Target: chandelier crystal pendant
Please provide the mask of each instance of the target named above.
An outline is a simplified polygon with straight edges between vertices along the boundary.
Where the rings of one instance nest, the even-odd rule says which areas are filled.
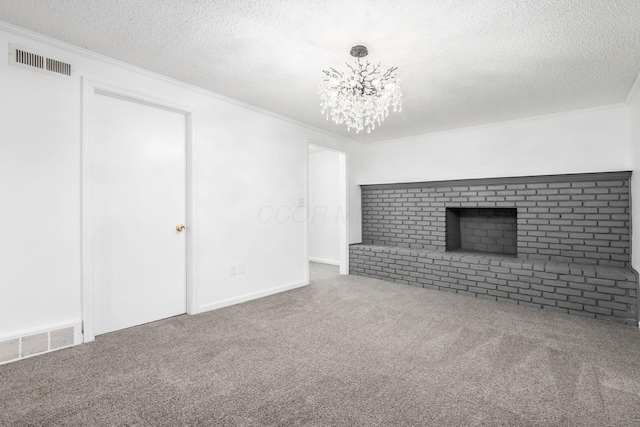
[[[380,64],[374,66],[369,61],[361,62],[360,58],[367,56],[368,52],[366,46],[358,45],[351,49],[350,54],[358,59],[353,66],[346,64],[350,71],[341,72],[333,68],[322,71],[325,75],[320,85],[321,113],[326,115],[327,120],[331,117],[332,121],[339,125],[346,123],[348,131],[353,127],[357,134],[364,129],[369,133],[389,115],[389,107],[392,106],[394,112],[402,111],[401,93],[398,85],[399,81],[396,74],[397,67],[392,67],[382,73]]]

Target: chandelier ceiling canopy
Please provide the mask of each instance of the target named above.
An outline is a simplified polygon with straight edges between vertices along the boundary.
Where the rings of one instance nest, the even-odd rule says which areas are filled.
[[[337,124],[346,124],[349,131],[352,127],[358,133],[365,128],[369,133],[389,115],[389,106],[393,107],[394,113],[402,110],[401,94],[396,73],[397,67],[390,68],[383,72],[380,64],[373,65],[368,61],[360,61],[369,54],[366,46],[358,45],[351,49],[350,54],[357,59],[353,66],[347,63],[348,71],[342,72],[332,68],[322,71],[325,75],[320,85],[321,113],[326,115],[327,121],[329,117]]]

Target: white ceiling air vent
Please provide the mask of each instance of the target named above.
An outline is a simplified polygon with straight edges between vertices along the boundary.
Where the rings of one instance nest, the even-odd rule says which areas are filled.
[[[13,44],[9,44],[9,64],[20,67],[56,75],[63,77],[71,77],[73,72],[71,64],[57,59],[50,58],[44,55]]]

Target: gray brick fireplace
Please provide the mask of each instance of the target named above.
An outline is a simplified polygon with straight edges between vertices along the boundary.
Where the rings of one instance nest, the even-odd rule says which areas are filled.
[[[418,286],[582,316],[600,318],[631,324],[637,323],[637,276],[630,266],[630,233],[629,172],[601,173],[369,185],[362,186],[363,242],[350,247],[350,273]]]

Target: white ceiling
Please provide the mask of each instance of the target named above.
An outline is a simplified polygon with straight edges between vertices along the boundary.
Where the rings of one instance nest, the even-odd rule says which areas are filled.
[[[0,19],[166,76],[287,116],[296,120],[364,143],[500,121],[624,102],[640,69],[640,0],[329,0],[325,1],[291,0],[0,0]],[[323,68],[344,68],[352,45],[367,44],[371,62],[381,62],[383,67],[398,66],[404,102],[402,114],[391,113],[387,120],[370,134],[347,132],[320,115],[318,90]]]

